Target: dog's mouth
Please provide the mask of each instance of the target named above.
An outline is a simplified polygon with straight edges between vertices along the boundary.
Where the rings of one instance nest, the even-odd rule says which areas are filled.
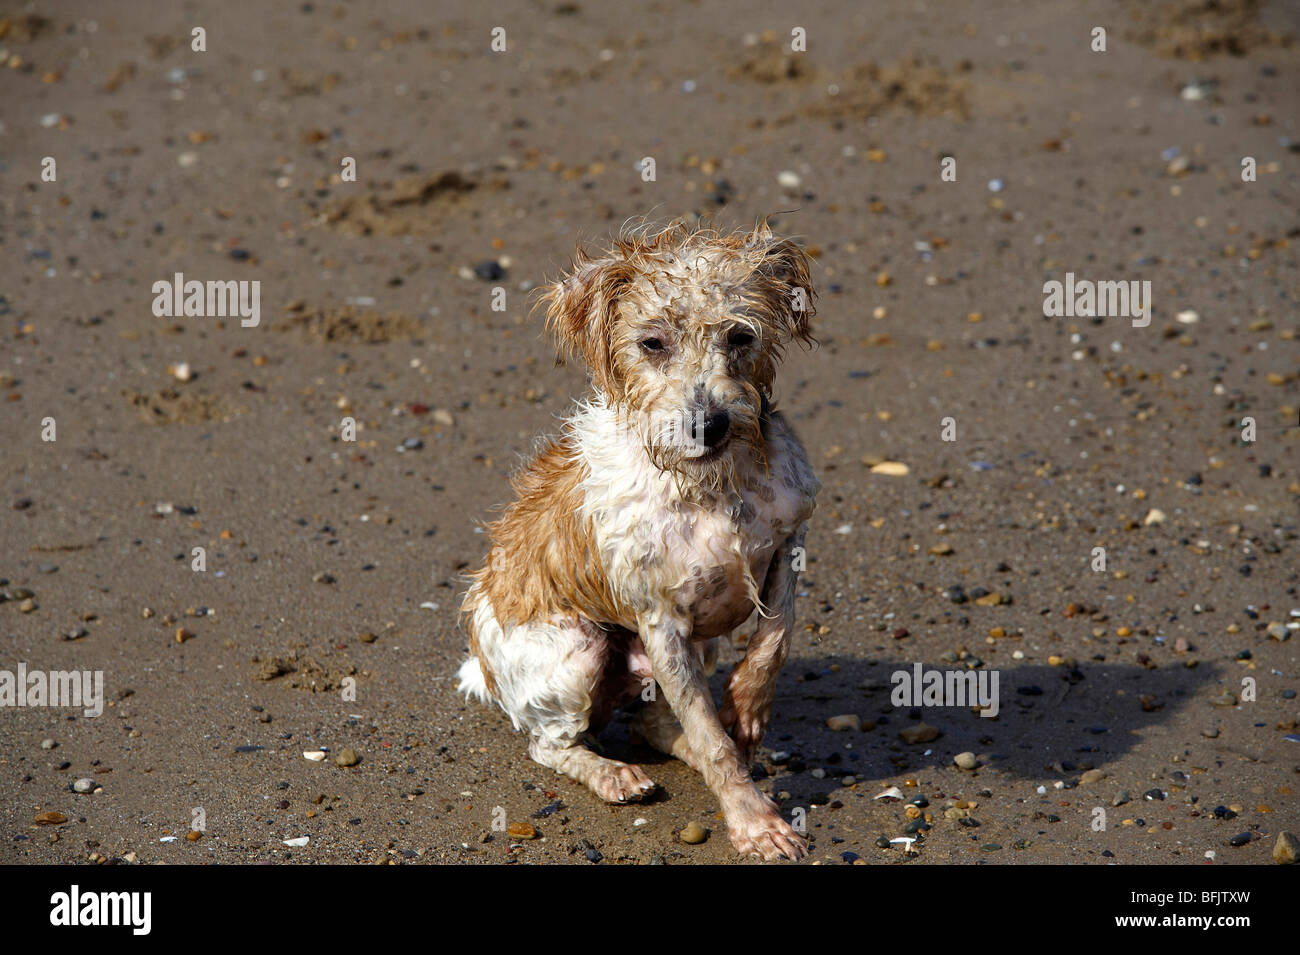
[[[683,460],[688,463],[693,464],[706,464],[714,461],[720,458],[730,447],[732,440],[731,436],[729,435],[717,445],[711,448],[707,448],[702,454],[686,457]]]

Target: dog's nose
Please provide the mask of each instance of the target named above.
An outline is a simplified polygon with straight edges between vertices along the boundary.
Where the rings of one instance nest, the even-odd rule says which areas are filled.
[[[711,449],[720,445],[727,435],[730,423],[729,415],[724,409],[707,414],[704,420],[702,437],[705,446]]]

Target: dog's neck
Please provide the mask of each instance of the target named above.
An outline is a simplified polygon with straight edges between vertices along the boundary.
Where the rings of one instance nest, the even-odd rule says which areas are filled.
[[[696,477],[689,469],[667,470],[656,463],[640,437],[620,422],[619,412],[602,396],[597,395],[581,403],[568,422],[577,457],[585,464],[595,482],[608,486],[619,485],[623,490],[648,495],[661,495],[690,505],[732,507],[741,491],[765,472],[764,451],[747,445],[739,446],[733,451],[729,469],[712,471]],[[771,409],[764,396],[761,432],[766,443]]]

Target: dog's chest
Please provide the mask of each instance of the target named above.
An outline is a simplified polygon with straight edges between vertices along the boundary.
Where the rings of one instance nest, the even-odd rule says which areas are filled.
[[[817,484],[805,460],[791,461],[786,453],[771,454],[769,470],[744,475],[738,490],[704,495],[693,501],[685,499],[675,482],[649,466],[642,474],[627,468],[617,480],[588,487],[588,513],[592,515],[595,541],[612,588],[630,615],[670,599],[676,613],[692,621],[693,636],[704,638],[726,633],[742,624],[752,611],[774,550],[811,514]],[[633,619],[621,624],[635,627]]]

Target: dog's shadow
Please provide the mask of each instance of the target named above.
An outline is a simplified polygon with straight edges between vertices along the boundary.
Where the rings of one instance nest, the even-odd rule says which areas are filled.
[[[784,778],[821,767],[827,778],[806,780],[816,790],[834,789],[845,774],[860,779],[888,779],[929,767],[951,766],[956,753],[976,753],[982,766],[1034,780],[1067,779],[1090,767],[1101,768],[1135,746],[1143,729],[1160,723],[1191,701],[1197,687],[1218,681],[1221,672],[1215,665],[1147,667],[1135,665],[1086,662],[999,668],[999,714],[993,718],[981,717],[968,706],[895,706],[891,699],[895,672],[913,673],[914,661],[882,664],[843,656],[788,659],[779,679],[768,732],[754,767],[756,776],[781,775],[781,788],[791,788]],[[602,748],[611,756],[650,765],[671,759],[630,738],[627,722],[635,706],[620,713],[601,735]],[[924,722],[941,734],[931,741],[907,743],[899,732]],[[826,726],[828,717],[857,714],[864,728],[835,731]],[[710,682],[715,701],[720,700],[731,665],[721,666]],[[925,671],[949,668],[925,664]]]

